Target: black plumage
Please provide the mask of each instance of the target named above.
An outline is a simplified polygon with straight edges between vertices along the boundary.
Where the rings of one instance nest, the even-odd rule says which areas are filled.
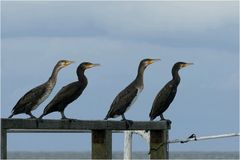
[[[175,97],[175,96],[177,92],[177,88],[180,82],[180,77],[178,71],[182,68],[190,65],[193,63],[178,62],[176,63],[175,63],[172,69],[172,80],[167,83],[159,92],[155,98],[155,100],[154,100],[150,114],[149,113],[150,120],[154,120],[157,116],[160,116],[161,120],[164,120],[163,114],[167,109],[170,105]]]
[[[138,72],[137,76],[134,81],[118,94],[112,103],[109,111],[105,118],[106,121],[109,118],[113,118],[117,117],[121,115],[122,116],[122,120],[127,121],[124,114],[135,101],[140,92],[143,90],[144,85],[143,80],[143,76],[145,68],[149,65],[160,59],[145,59],[141,61],[138,68]]]
[[[57,112],[56,111],[61,113],[62,119],[67,119],[64,113],[64,111],[66,107],[80,96],[86,87],[88,83],[87,77],[85,75],[85,70],[96,66],[99,66],[99,64],[93,64],[89,62],[83,62],[78,66],[77,71],[78,81],[71,83],[63,87],[56,95],[52,100],[45,108],[43,114],[38,118],[41,119],[46,115],[53,112]]]
[[[36,117],[32,115],[31,111],[35,110],[42,102],[46,100],[52,91],[56,83],[57,79],[57,75],[60,70],[61,69],[73,63],[73,61],[64,60],[60,60],[55,66],[50,77],[47,82],[44,83],[34,88],[29,91],[22,97],[19,100],[12,110],[12,114],[8,117],[11,118],[15,115],[19,114],[24,113],[28,114],[31,118],[36,118]]]

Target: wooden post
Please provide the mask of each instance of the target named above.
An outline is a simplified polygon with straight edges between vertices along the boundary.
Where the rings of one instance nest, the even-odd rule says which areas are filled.
[[[7,159],[7,130],[3,128],[1,128],[1,159]]]
[[[112,131],[110,130],[92,130],[92,159],[112,159]]]
[[[166,130],[151,130],[150,133],[150,147],[151,151],[150,155],[150,159],[167,159],[169,158],[168,147],[168,142],[167,144],[168,136],[168,130],[164,129]],[[151,150],[154,148],[158,148],[158,150]]]

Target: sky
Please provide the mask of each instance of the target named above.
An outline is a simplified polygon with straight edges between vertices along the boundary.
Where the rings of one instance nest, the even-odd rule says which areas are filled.
[[[115,96],[135,78],[139,62],[145,58],[161,58],[161,61],[151,65],[145,70],[144,79],[144,89],[135,103],[125,115],[128,119],[145,121],[150,120],[148,116],[154,98],[158,92],[171,78],[171,69],[174,63],[181,61],[195,64],[180,71],[181,80],[176,97],[164,116],[173,122],[169,134],[169,139],[186,138],[193,133],[199,136],[203,136],[239,132],[239,16],[238,1],[227,2],[217,1],[213,2],[207,1],[199,1],[195,2],[187,1],[117,2],[106,1],[96,2],[73,1],[69,2],[35,2],[31,1],[21,2],[10,2],[2,1],[1,12],[1,116],[5,118],[9,116],[14,105],[27,91],[44,82],[48,79],[55,64],[61,59],[74,60],[76,63],[60,71],[57,83],[50,97],[32,113],[38,117],[42,114],[44,108],[62,86],[77,80],[76,69],[81,62],[88,61],[94,63],[100,63],[102,67],[98,67],[85,71],[89,83],[82,95],[78,99],[68,106],[65,111],[66,117],[88,120],[103,120]],[[88,151],[91,147],[91,134],[29,134],[11,133],[8,137],[8,151]],[[239,138],[229,138],[184,144],[170,144],[170,151],[237,151],[239,147]],[[136,134],[133,139],[133,151],[148,151],[148,145]],[[123,150],[123,134],[113,134],[113,150],[118,151]],[[60,113],[53,113],[44,117],[50,119],[60,119]],[[27,118],[27,115],[17,115],[16,118]]]

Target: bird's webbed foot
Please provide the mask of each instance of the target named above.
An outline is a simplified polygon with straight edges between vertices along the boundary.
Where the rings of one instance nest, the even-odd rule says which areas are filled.
[[[166,121],[167,123],[167,125],[171,125],[172,121],[168,119],[162,119],[159,121]]]
[[[69,122],[73,122],[77,121],[77,119],[67,118],[68,117],[63,117],[60,119],[64,120],[68,120]]]
[[[168,119],[166,119],[168,125],[171,125],[172,121]]]
[[[167,124],[170,125],[171,125],[172,121],[171,123],[171,120],[167,119],[164,118],[162,114],[160,116],[160,121],[163,121],[161,120],[167,121]]]
[[[120,120],[123,121],[124,121],[126,125],[126,127],[127,129],[133,125],[133,121],[132,120],[124,119]]]
[[[39,116],[41,117],[36,118],[36,123],[37,129],[39,127],[39,123],[43,123],[43,119],[42,119],[44,115]]]
[[[167,123],[167,124],[171,124],[172,122],[172,121],[168,119],[163,119],[168,122]]]
[[[126,127],[127,129],[133,125],[133,121],[131,120],[126,119],[124,114],[122,114],[122,120],[120,121],[125,121]]]
[[[60,119],[64,120],[68,120],[70,122],[76,121],[76,119],[67,118],[64,113],[64,111],[62,111],[61,113],[60,111],[62,118]]]
[[[36,119],[38,118],[32,115],[33,114],[28,114],[30,117],[27,119]]]
[[[39,118],[36,119],[37,122],[43,122],[43,119],[39,117]]]
[[[28,117],[30,118],[26,118],[29,119],[36,119],[36,117]]]
[[[42,122],[43,120],[43,116],[44,118],[45,114],[42,114],[41,116],[37,118],[37,121]]]
[[[76,119],[69,118],[69,120],[68,118],[69,122],[76,122],[78,120]]]

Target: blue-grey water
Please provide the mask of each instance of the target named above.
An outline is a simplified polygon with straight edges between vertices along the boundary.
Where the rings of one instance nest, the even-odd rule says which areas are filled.
[[[91,153],[89,152],[9,152],[8,154],[8,158],[13,159],[90,159],[91,157]],[[190,151],[186,152],[170,152],[169,154],[169,158],[172,159],[239,159],[239,152],[202,152]],[[149,158],[147,152],[133,152],[132,157],[134,159],[147,159]],[[113,159],[123,159],[123,153],[121,152],[113,152]]]

